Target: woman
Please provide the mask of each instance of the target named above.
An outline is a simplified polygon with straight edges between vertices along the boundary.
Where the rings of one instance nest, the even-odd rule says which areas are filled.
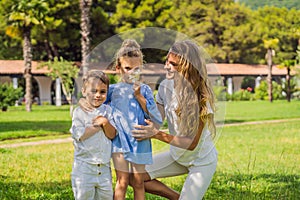
[[[154,156],[153,164],[146,167],[147,172],[144,176],[146,192],[165,197],[169,199],[202,199],[211,181],[217,165],[217,152],[214,145],[213,140],[216,131],[215,124],[213,119],[215,107],[214,102],[214,96],[208,78],[204,56],[199,47],[193,41],[181,41],[173,44],[168,54],[165,69],[167,70],[166,79],[161,84],[158,90],[157,99],[158,108],[162,113],[162,118],[166,117],[170,134],[166,133],[155,128],[153,124],[150,120],[146,120],[148,126],[138,125],[135,126],[136,130],[133,130],[133,136],[140,140],[151,138],[170,144],[170,150]],[[188,174],[180,194],[155,179],[158,178],[176,176],[184,174]]]

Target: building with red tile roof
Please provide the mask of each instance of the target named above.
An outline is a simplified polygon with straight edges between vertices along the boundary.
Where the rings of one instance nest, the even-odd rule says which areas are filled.
[[[207,68],[210,79],[213,83],[221,79],[226,87],[228,92],[231,93],[240,89],[243,79],[247,76],[253,77],[258,81],[257,84],[262,80],[266,79],[268,73],[268,69],[267,65],[232,64],[218,63],[208,64]],[[45,67],[41,68],[39,62],[35,61],[32,61],[32,69],[33,81],[38,89],[36,92],[41,103],[46,102],[54,104],[53,99],[55,96],[55,87],[59,86],[49,77],[45,74],[50,71]],[[16,88],[19,81],[17,80],[23,79],[24,65],[24,60],[0,60],[0,83],[7,82],[13,82]],[[141,75],[142,80],[148,84],[154,89],[156,89],[159,83],[164,79],[165,75],[164,64],[149,63],[145,65]],[[272,66],[272,76],[275,81],[279,82],[286,77],[287,71],[285,68],[280,68],[276,66]],[[97,69],[95,68],[102,69],[109,74],[115,74],[115,71],[107,69],[109,65],[105,62],[100,64],[94,64],[92,68]],[[81,75],[80,77],[75,79],[75,83],[76,91],[81,91],[77,89],[82,87]]]

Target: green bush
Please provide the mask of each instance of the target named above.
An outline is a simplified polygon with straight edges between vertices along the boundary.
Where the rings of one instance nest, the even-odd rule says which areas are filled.
[[[42,105],[51,105],[50,102],[42,102]]]
[[[20,88],[14,89],[12,84],[4,83],[5,84],[0,84],[0,108],[4,111],[10,106],[14,105],[16,101],[17,100],[24,95],[23,94],[22,88]]]
[[[213,89],[215,95],[218,101],[225,101],[227,100],[226,95],[227,94],[226,91],[226,87],[222,86],[214,86]]]
[[[283,96],[283,90],[281,85],[274,81],[272,82],[273,90],[272,88],[273,95],[273,99],[276,100],[280,100],[285,99],[285,96]]]
[[[296,78],[298,77],[294,77],[290,79],[290,90],[291,98],[299,99],[299,96],[300,92],[299,94],[300,89],[297,84],[298,79]],[[287,91],[288,85],[287,87],[287,82],[286,80],[283,84],[282,91],[283,91],[285,96],[287,96]]]
[[[241,89],[238,91],[233,93],[232,97],[231,98],[232,100],[237,101],[245,101],[254,100],[253,94],[252,94],[250,90]]]
[[[266,81],[261,81],[259,86],[255,89],[255,98],[261,100],[267,100],[268,98],[268,85]]]
[[[249,92],[248,88],[255,88],[255,78],[251,76],[246,76],[243,80],[241,84],[241,89],[245,89],[246,91],[246,88]],[[254,91],[249,91],[252,92]]]
[[[109,79],[110,83],[110,84],[114,84],[120,82],[120,76],[113,74],[108,74]]]
[[[261,81],[260,85],[255,89],[255,98],[257,99],[264,100],[268,100],[268,85],[266,81]],[[275,100],[284,99],[284,96],[282,94],[282,86],[277,83],[274,81],[272,81],[272,85],[273,99]]]

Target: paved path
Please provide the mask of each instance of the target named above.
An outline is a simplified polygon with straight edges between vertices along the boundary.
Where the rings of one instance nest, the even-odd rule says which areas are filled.
[[[54,139],[44,140],[28,142],[24,142],[9,144],[3,144],[1,145],[0,143],[0,148],[11,148],[23,146],[32,146],[36,145],[51,144],[65,143],[72,142],[72,138],[70,137],[66,138],[60,139]]]
[[[224,124],[224,126],[236,126],[245,125],[260,124],[278,123],[285,122],[296,121],[300,121],[300,118],[293,118],[289,119],[284,119],[270,120],[256,121],[244,122],[236,123]]]
[[[13,148],[23,146],[30,146],[37,145],[50,144],[67,143],[72,142],[72,138],[71,137],[67,137],[69,138],[57,139],[43,140],[39,141],[25,142],[10,144],[0,144],[0,148]],[[258,121],[244,122],[238,123],[224,124],[223,126],[227,127],[228,126],[237,126],[246,125],[259,124],[278,123],[292,121],[300,121],[300,118],[293,118],[291,119],[286,119],[272,120]]]

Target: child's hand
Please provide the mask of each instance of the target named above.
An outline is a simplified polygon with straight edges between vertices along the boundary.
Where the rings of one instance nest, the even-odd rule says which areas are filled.
[[[111,125],[107,118],[106,118],[102,116],[99,116],[95,117],[92,121],[93,127],[99,131],[101,129],[102,129],[105,135],[108,139],[113,139],[116,135],[116,131],[115,127]]]
[[[106,118],[102,116],[99,116],[95,117],[92,121],[92,125],[95,127],[102,127],[108,123],[108,122],[107,118]]]

